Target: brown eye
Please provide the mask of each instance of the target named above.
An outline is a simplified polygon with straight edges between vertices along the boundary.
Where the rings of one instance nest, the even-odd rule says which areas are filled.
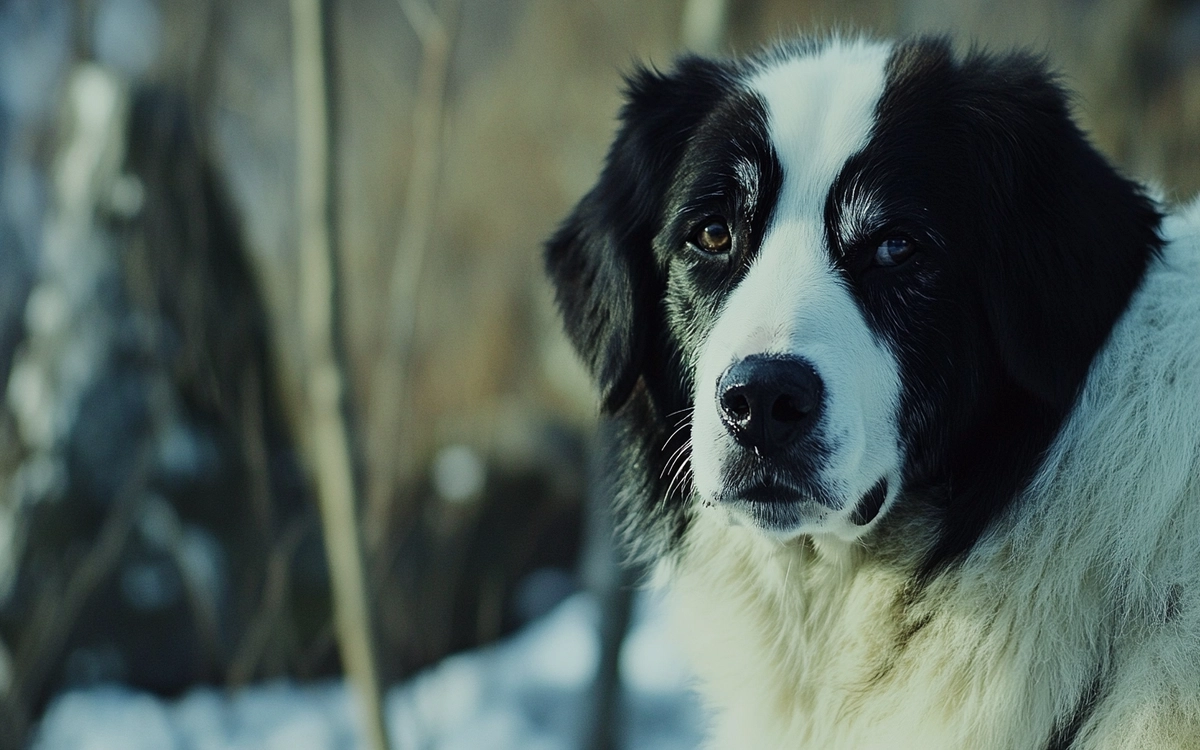
[[[730,251],[732,243],[732,238],[726,223],[720,219],[706,220],[695,236],[694,243],[697,247],[705,252],[713,254],[722,254]]]
[[[892,267],[900,265],[915,252],[915,245],[910,240],[900,237],[892,237],[882,241],[876,249],[874,259],[875,265],[886,267]]]

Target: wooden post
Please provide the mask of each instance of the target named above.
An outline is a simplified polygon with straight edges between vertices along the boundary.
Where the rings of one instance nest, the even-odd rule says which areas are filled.
[[[615,750],[623,746],[621,701],[620,655],[630,621],[633,586],[633,572],[622,563],[617,545],[613,503],[616,489],[612,475],[613,458],[615,447],[615,425],[605,418],[599,424],[590,449],[583,546],[581,567],[586,588],[596,597],[599,613],[598,626],[599,654],[597,672],[586,700],[581,725],[581,749],[586,750]]]

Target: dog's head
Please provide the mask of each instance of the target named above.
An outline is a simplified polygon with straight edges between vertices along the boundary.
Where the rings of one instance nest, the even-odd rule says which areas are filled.
[[[604,408],[624,427],[624,503],[640,535],[678,538],[696,502],[783,539],[808,534],[854,541],[884,521],[894,505],[918,496],[937,513],[943,531],[933,558],[944,559],[964,550],[1026,480],[1070,408],[1090,365],[1158,247],[1158,211],[1134,184],[1118,176],[1073,124],[1065,96],[1041,61],[1025,54],[956,56],[944,40],[924,39],[897,44],[835,40],[782,46],[742,63],[685,58],[666,74],[641,69],[630,77],[622,124],[601,176],[547,245],[547,266],[569,334],[600,386]]]

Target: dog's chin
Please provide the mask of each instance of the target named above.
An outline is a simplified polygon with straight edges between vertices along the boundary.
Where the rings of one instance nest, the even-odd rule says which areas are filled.
[[[847,503],[819,489],[801,489],[781,484],[759,483],[746,486],[724,488],[717,497],[718,503],[729,510],[735,519],[743,520],[774,539],[789,539],[804,535],[829,535],[851,541],[861,537],[880,516],[888,496],[888,484],[886,479],[880,479],[865,493],[854,501]]]

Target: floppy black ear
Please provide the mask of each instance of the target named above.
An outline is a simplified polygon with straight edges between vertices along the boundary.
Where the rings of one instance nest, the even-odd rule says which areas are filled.
[[[993,212],[987,226],[1000,228],[981,254],[983,305],[1002,360],[1017,383],[1047,403],[1064,410],[1070,406],[1094,356],[1139,284],[1148,263],[1163,244],[1157,232],[1162,215],[1136,184],[1122,177],[1089,143],[1071,118],[1067,97],[1039,58],[1020,54],[999,58],[976,53],[963,62],[964,79],[979,84],[963,104],[973,128],[978,128],[976,181],[991,188],[981,195],[984,212]]]
[[[627,78],[626,102],[621,114],[621,125],[597,184],[585,195],[546,245],[545,261],[567,332],[600,387],[603,410],[613,412],[625,403],[642,373],[647,352],[664,334],[663,314],[660,308],[664,281],[653,256],[652,241],[662,223],[665,197],[691,132],[729,89],[732,73],[720,63],[692,57],[682,59],[668,75],[640,68]]]

